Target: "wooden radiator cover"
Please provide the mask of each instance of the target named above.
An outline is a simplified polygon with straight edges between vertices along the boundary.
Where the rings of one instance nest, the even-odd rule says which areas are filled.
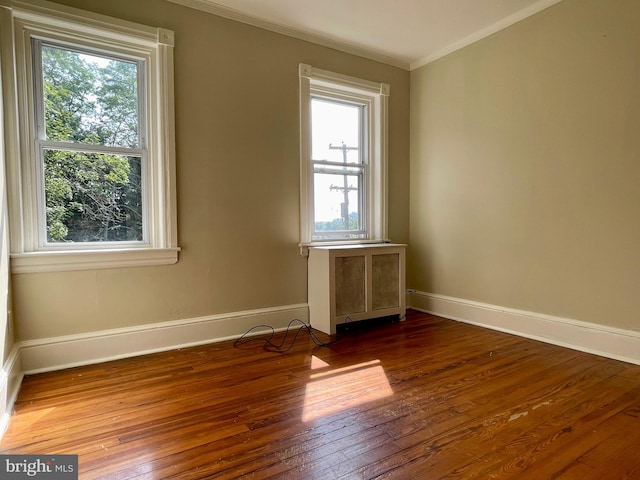
[[[308,279],[308,296],[311,326],[328,334],[336,334],[336,325],[349,321],[355,321],[398,314],[403,317],[406,311],[405,294],[405,244],[371,244],[367,245],[310,247],[309,252]]]

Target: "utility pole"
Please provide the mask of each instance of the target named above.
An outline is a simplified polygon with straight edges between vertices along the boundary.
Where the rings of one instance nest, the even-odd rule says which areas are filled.
[[[349,201],[348,197],[349,191],[357,190],[357,187],[350,187],[348,184],[348,178],[345,173],[343,186],[337,186],[331,185],[329,190],[342,191],[343,193],[343,202],[341,205],[341,214],[344,225],[344,230],[349,230]],[[358,147],[349,147],[343,141],[341,146],[328,145],[330,150],[341,150],[343,155],[343,163],[347,166],[347,153],[351,150],[358,150]]]

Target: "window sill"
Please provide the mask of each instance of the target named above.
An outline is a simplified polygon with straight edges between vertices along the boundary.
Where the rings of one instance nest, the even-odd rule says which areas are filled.
[[[391,240],[385,239],[358,239],[354,240],[339,240],[317,241],[308,242],[299,244],[301,256],[308,256],[308,249],[314,247],[346,247],[344,248],[361,246],[363,247],[370,246],[373,244],[389,244]]]
[[[84,270],[157,265],[168,265],[177,263],[179,248],[145,248],[143,249],[94,250],[83,251],[79,250],[71,251],[45,251],[17,254],[11,254],[11,273],[16,274]]]

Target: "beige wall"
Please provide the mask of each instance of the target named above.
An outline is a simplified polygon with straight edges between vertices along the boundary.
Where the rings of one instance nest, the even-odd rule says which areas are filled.
[[[145,24],[174,30],[176,39],[175,56],[177,171],[179,242],[183,250],[177,265],[58,273],[13,275],[14,305],[19,341],[253,309],[305,303],[306,299],[306,259],[300,256],[298,247],[299,163],[298,64],[302,62],[324,69],[390,84],[390,234],[393,241],[408,242],[409,96],[409,72],[159,0],[68,0],[60,3]]]
[[[411,226],[408,286],[422,291],[629,329],[640,329],[640,28],[640,3],[636,0],[567,0],[494,35],[411,73]]]

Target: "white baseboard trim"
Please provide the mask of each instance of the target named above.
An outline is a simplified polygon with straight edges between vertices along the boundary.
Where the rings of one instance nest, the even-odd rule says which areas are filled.
[[[0,440],[7,428],[20,387],[24,375],[21,363],[19,346],[14,344],[10,353],[6,360],[0,373],[0,413],[2,417],[0,420]]]
[[[417,291],[408,294],[408,307],[443,317],[512,334],[614,359],[640,365],[640,331],[628,330],[543,314],[508,308],[452,297]]]
[[[271,326],[277,330],[284,330],[290,321],[297,318],[309,324],[308,304],[296,304],[285,306],[237,312],[123,328],[19,342],[18,346],[24,374],[32,374],[97,363],[123,358],[238,338],[254,326],[263,324]],[[261,330],[257,330],[254,334],[259,334]]]

